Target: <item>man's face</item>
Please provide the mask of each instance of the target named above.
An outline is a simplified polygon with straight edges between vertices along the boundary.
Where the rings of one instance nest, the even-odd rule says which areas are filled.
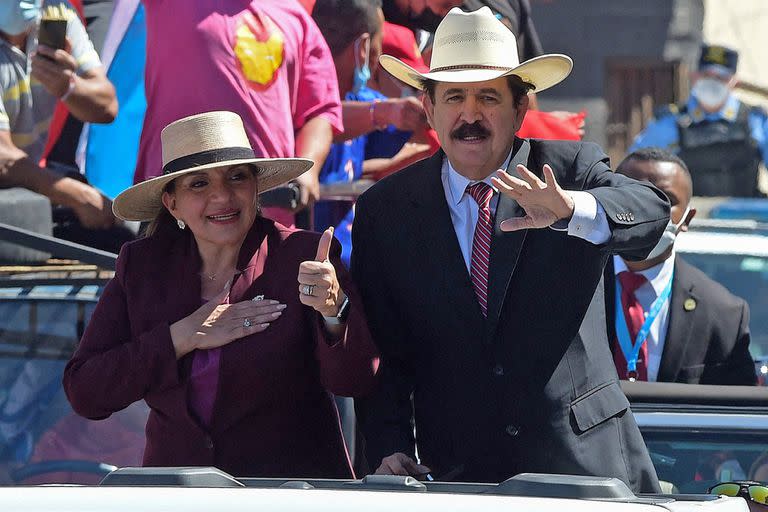
[[[434,104],[427,94],[424,95],[424,107],[431,126],[436,130],[443,149],[454,168],[461,174],[471,179],[483,179],[498,169],[508,155],[513,145],[515,134],[521,125],[528,107],[528,99],[525,95],[517,106],[505,76],[491,81],[464,83],[437,83],[435,91]]]
[[[691,91],[692,95],[696,97],[700,106],[707,112],[715,112],[721,109],[727,100],[730,93],[736,85],[736,80],[733,75],[720,73],[713,70],[708,70],[704,69],[697,72],[692,75],[692,87]]]
[[[632,159],[623,163],[618,172],[641,181],[647,181],[651,183],[667,195],[671,205],[670,218],[673,224],[679,223],[689,204],[692,194],[692,186],[684,171],[675,162],[645,161]],[[681,229],[686,230],[685,224]]]

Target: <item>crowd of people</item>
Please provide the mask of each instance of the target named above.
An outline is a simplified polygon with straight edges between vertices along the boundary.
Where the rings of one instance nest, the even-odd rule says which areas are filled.
[[[354,396],[366,470],[373,472],[493,483],[525,471],[614,476],[641,492],[659,491],[657,476],[618,380],[754,385],[757,381],[749,350],[748,305],[675,255],[674,241],[695,216],[690,197],[738,181],[733,195],[752,195],[757,188],[757,165],[766,153],[765,113],[742,105],[730,93],[738,55],[728,48],[705,46],[688,105],[678,113],[666,112],[637,139],[635,148],[613,171],[607,156],[594,143],[546,138],[545,115],[578,140],[584,116],[536,111],[536,95],[566,79],[574,65],[567,55],[543,53],[526,0],[269,0],[204,2],[146,0],[146,109],[133,185],[110,200],[75,169],[51,159],[49,131],[58,103],[80,122],[110,123],[119,112],[116,95],[77,9],[67,0],[12,0],[0,5],[0,187],[26,187],[73,211],[77,223],[56,235],[119,252],[115,277],[109,282],[63,378],[74,411],[91,419],[105,418],[143,399],[149,406],[144,465],[213,465],[237,475],[341,478],[354,476],[332,396]],[[355,202],[318,203],[321,183],[348,182],[365,177],[378,181]],[[298,191],[292,209],[260,206],[259,195],[290,184]],[[301,211],[312,211],[316,233],[296,228]],[[55,45],[53,21],[66,21],[66,35]],[[123,222],[142,222],[140,236],[125,228]],[[721,150],[738,139],[740,151]]]

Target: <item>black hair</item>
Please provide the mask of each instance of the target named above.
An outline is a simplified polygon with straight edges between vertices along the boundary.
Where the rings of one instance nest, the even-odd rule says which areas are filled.
[[[312,16],[326,41],[334,57],[338,55],[364,33],[369,33],[372,37],[382,30],[378,11],[381,7],[381,0],[317,0],[312,11]]]
[[[668,162],[679,165],[689,176],[690,172],[684,161],[677,155],[661,148],[657,147],[646,147],[635,151],[626,156],[619,166],[620,167],[626,162],[630,160]]]
[[[677,155],[659,147],[646,147],[635,151],[626,156],[621,162],[616,169],[618,172],[631,161],[648,162],[666,162],[676,164],[682,170],[683,174],[689,185],[692,194],[693,185],[690,170],[684,161]]]
[[[535,86],[533,84],[524,81],[516,75],[506,75],[508,86],[513,95],[515,105],[520,105],[523,98],[527,95],[529,91],[535,90]],[[423,90],[434,104],[435,100],[435,92],[437,81],[423,77],[421,80],[421,85]]]

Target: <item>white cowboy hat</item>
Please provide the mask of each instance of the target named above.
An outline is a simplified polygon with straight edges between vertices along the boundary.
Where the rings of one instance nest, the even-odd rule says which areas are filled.
[[[256,168],[259,193],[275,188],[303,174],[314,164],[311,160],[296,158],[256,158],[247,136],[240,116],[232,112],[215,111],[190,116],[176,121],[166,126],[161,133],[163,171],[162,175],[137,184],[121,192],[113,201],[113,213],[122,219],[133,221],[145,221],[153,219],[163,206],[161,200],[163,190],[171,181],[187,173],[214,168],[248,163]]]
[[[396,78],[417,89],[423,89],[422,79],[429,79],[439,82],[477,82],[486,81],[509,75],[519,76],[523,81],[533,84],[538,93],[564,80],[570,73],[573,63],[570,57],[560,54],[546,54],[520,63],[515,35],[486,7],[467,13],[457,7],[450,10],[438,27],[435,35],[429,72],[422,73],[398,59],[389,55],[381,55],[380,65]]]

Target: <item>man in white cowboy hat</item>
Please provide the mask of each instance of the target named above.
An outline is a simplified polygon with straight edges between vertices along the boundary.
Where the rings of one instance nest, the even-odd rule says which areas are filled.
[[[607,339],[602,293],[595,293],[606,261],[613,252],[631,261],[644,258],[660,237],[669,218],[669,202],[654,186],[613,173],[603,152],[593,143],[517,139],[515,135],[527,111],[527,90],[541,91],[565,79],[573,62],[565,55],[544,55],[519,64],[514,35],[485,8],[469,13],[453,9],[437,29],[430,71],[423,74],[386,55],[381,58],[382,66],[400,80],[426,91],[423,99],[428,118],[440,139],[443,151],[374,185],[358,200],[353,235],[352,271],[362,295],[372,333],[382,353],[381,379],[376,391],[357,404],[369,464],[380,473],[421,475],[429,470],[435,478],[471,481],[500,481],[523,471],[619,477],[635,490],[657,491],[658,481],[645,446],[618,381]]]

